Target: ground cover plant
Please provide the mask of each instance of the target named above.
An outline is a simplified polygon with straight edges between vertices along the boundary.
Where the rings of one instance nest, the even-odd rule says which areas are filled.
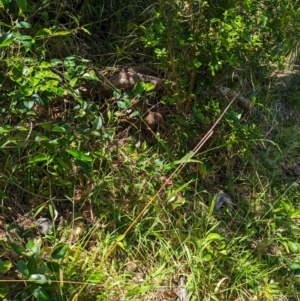
[[[0,300],[181,300],[298,300],[300,267],[299,222],[300,218],[299,189],[300,166],[298,62],[299,2],[290,0],[236,1],[125,1],[81,1],[63,2],[43,0],[0,0]]]

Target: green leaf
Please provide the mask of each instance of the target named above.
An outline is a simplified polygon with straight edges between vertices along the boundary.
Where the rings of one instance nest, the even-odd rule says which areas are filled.
[[[90,31],[84,27],[83,26],[79,28],[82,30],[86,33],[90,35],[91,35]]]
[[[51,30],[47,28],[44,28],[42,29],[37,32],[35,37],[47,37],[52,34],[52,31]]]
[[[291,218],[300,218],[300,210],[296,210],[291,213]]]
[[[2,300],[8,300],[3,298],[9,293],[9,287],[6,283],[2,282],[0,282],[0,298],[2,298]],[[1,7],[1,1],[0,3],[0,9]]]
[[[101,137],[102,136],[100,132],[95,130],[94,130],[90,132],[90,134],[97,137]]]
[[[193,61],[194,67],[197,69],[201,67],[202,64],[196,57]]]
[[[121,235],[119,235],[116,239],[117,243],[118,242],[122,241],[125,237],[125,235],[123,234]]]
[[[298,263],[293,263],[291,264],[290,264],[289,268],[292,270],[300,269],[300,264]]]
[[[63,151],[62,150],[59,154],[59,158],[56,159],[59,159],[63,160],[64,164],[65,167],[66,165],[66,167],[71,169],[72,167],[72,163],[67,153]]]
[[[16,27],[21,28],[27,28],[28,29],[32,27],[30,23],[23,21],[19,22],[16,24]]]
[[[52,132],[65,133],[67,132],[65,128],[61,126],[55,125],[54,126],[51,130]]]
[[[5,125],[5,127],[0,127],[0,133],[8,133],[14,130],[10,125]]]
[[[99,81],[99,79],[96,75],[95,71],[93,70],[92,70],[88,71],[89,72],[83,74],[82,77],[83,78],[89,80]]]
[[[58,80],[60,79],[59,76],[52,72],[51,70],[47,69],[43,69],[41,70],[37,72],[36,71],[35,77],[37,78],[44,79],[49,78],[58,79]]]
[[[37,260],[35,256],[32,256],[27,263],[27,267],[29,271],[29,274],[32,275],[34,273],[36,273],[37,265]],[[32,252],[31,252],[32,254],[34,253]]]
[[[9,199],[9,195],[8,195],[4,192],[0,190],[0,198],[3,199]]]
[[[206,236],[206,240],[222,240],[224,239],[220,234],[216,233],[210,233]]]
[[[103,272],[101,271],[95,271],[91,276],[89,279],[90,282],[95,284],[99,284],[101,281],[103,277]]]
[[[123,101],[117,101],[117,106],[121,109],[123,110],[127,108],[127,106],[125,102]]]
[[[13,251],[18,255],[22,255],[22,250],[20,246],[15,243],[11,243],[9,244]]]
[[[51,158],[50,155],[46,154],[40,154],[30,159],[29,162],[30,164],[40,162],[47,161]]]
[[[34,107],[34,100],[25,100],[24,99],[23,104],[25,107],[25,108],[29,110],[32,109],[33,105]]]
[[[40,126],[45,129],[49,131],[50,131],[52,127],[50,123],[41,123]]]
[[[26,245],[26,249],[30,249],[28,250],[32,251],[33,254],[37,254],[40,250],[41,242],[39,243],[35,243],[33,239],[31,239],[31,241],[30,239]]]
[[[268,18],[267,16],[263,15],[262,14],[261,19],[262,25],[265,26],[267,22]]]
[[[28,128],[21,126],[14,126],[15,131],[16,130],[23,131],[28,131]]]
[[[50,63],[53,67],[59,65],[59,64],[63,64],[63,62],[59,59],[54,59],[56,58],[52,59],[51,58]]]
[[[0,47],[6,47],[13,43],[14,38],[14,34],[10,33],[4,33],[0,38]]]
[[[89,177],[91,174],[91,164],[85,161],[77,160],[75,161],[78,166],[81,167],[81,168],[85,174]]]
[[[122,96],[122,91],[118,89],[117,89],[113,91],[113,95],[116,100],[121,98]]]
[[[48,62],[44,61],[40,63],[39,67],[43,69],[44,68],[48,68],[52,67],[52,64]]]
[[[29,280],[34,282],[38,284],[44,284],[49,282],[49,280],[45,275],[39,274],[31,274],[29,278]]]
[[[20,260],[17,262],[17,266],[20,273],[27,278],[31,275],[30,274],[26,264],[23,260]]]
[[[33,77],[30,77],[29,80],[32,86],[32,87],[36,87],[39,83],[41,80],[37,78]],[[33,99],[37,99],[39,103],[42,103],[40,96],[37,94],[33,94],[32,97]]]
[[[98,117],[92,122],[93,128],[95,130],[100,130],[102,126],[103,122],[102,123],[102,119],[100,116]]]
[[[28,86],[23,86],[21,87],[20,88],[20,92],[25,96],[30,96],[32,95],[34,91],[32,87]],[[33,100],[28,100],[31,101]]]
[[[291,206],[287,203],[282,200],[280,201],[281,205],[286,213],[290,213],[291,209]]]
[[[125,250],[124,244],[121,242],[117,242],[117,245],[123,250]]]
[[[212,255],[209,253],[208,253],[204,255],[203,258],[204,261],[210,261],[212,259]]]
[[[33,295],[37,300],[38,301],[51,301],[52,299],[48,294],[42,287],[39,287],[35,289],[32,294],[33,294]]]
[[[67,149],[69,150],[66,150],[66,152],[73,156],[75,158],[79,160],[84,162],[88,162],[92,161],[92,158],[88,155],[87,155],[84,153],[80,151],[71,149]]]
[[[139,82],[137,83],[136,83],[133,89],[134,93],[137,94],[142,94],[145,90],[145,83],[143,82]]]
[[[63,36],[70,35],[72,32],[73,31],[63,30],[62,31],[54,32],[52,36]]]
[[[56,262],[52,261],[54,262],[48,262],[46,263],[48,268],[51,272],[58,273],[60,270],[60,265]]]
[[[76,77],[74,78],[73,78],[69,81],[69,85],[72,87],[74,87],[76,84],[78,80],[78,78]]]
[[[58,260],[64,258],[69,248],[67,244],[60,243],[62,244],[58,244],[54,249],[51,254],[51,257],[54,259]]]
[[[0,260],[0,273],[3,274],[4,274],[10,270],[12,266],[12,262],[9,260],[4,261]]]
[[[151,83],[146,83],[145,86],[145,91],[148,92],[154,90],[155,86],[155,84]]]
[[[27,0],[16,0],[16,1],[18,5],[20,10],[20,14],[21,14],[26,11],[28,10],[28,5]]]
[[[289,241],[287,243],[289,248],[292,253],[294,253],[298,252],[299,248],[298,246],[295,242]]]
[[[65,161],[58,157],[59,158],[56,158],[57,161],[61,167],[65,169],[69,169],[68,163],[67,165],[65,162]]]
[[[145,286],[139,286],[131,290],[127,293],[126,292],[126,297],[129,297],[137,295],[145,292],[151,290],[153,290],[153,286],[149,285]]]

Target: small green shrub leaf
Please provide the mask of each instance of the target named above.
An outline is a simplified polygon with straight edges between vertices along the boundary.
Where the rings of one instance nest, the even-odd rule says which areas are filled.
[[[64,63],[59,59],[53,58],[55,59],[51,59],[50,62],[51,66],[55,67],[56,66]]]
[[[49,131],[52,129],[50,128],[52,128],[50,123],[41,123],[40,126],[45,129]]]
[[[13,129],[11,126],[7,125],[4,127],[0,127],[0,133],[8,133],[14,130]]]
[[[19,22],[15,25],[19,28],[27,28],[28,29],[32,27],[30,23],[23,21]]]
[[[43,79],[48,78],[59,79],[58,75],[57,75],[51,71],[47,69],[43,69],[41,70],[37,72],[36,71],[35,77],[38,78]]]
[[[37,260],[35,256],[32,256],[27,263],[27,267],[29,271],[29,274],[32,275],[34,273],[36,273],[37,265]],[[34,253],[32,252],[31,252],[32,254]]]
[[[13,43],[14,37],[15,36],[11,33],[8,34],[4,33],[0,38],[0,47],[6,47]]]
[[[290,264],[289,268],[292,270],[295,270],[300,269],[300,264],[298,263],[294,263]]]
[[[29,110],[32,109],[33,105],[34,107],[34,100],[25,100],[24,99],[23,104],[25,107],[26,108]],[[27,93],[28,93],[30,94],[25,96],[30,96],[33,91],[32,89],[27,89]]]
[[[9,260],[4,261],[0,260],[0,273],[3,274],[7,272],[11,269],[12,265],[11,261]]]
[[[32,163],[30,164],[40,162],[47,161],[51,158],[50,157],[48,154],[40,154],[34,157],[29,160],[29,163]]]
[[[4,299],[2,300],[8,300],[3,298],[9,293],[9,287],[6,283],[2,282],[0,282],[0,298]],[[1,1],[0,3],[0,8],[1,6]]]
[[[38,300],[36,301],[51,301],[52,299],[42,287],[40,287],[36,288],[33,292],[33,296]]]
[[[117,242],[117,245],[123,250],[125,250],[124,244],[121,242]]]
[[[286,213],[289,213],[291,210],[291,206],[287,203],[282,200],[280,201],[283,208]]]
[[[24,131],[28,131],[28,128],[21,126],[15,126],[14,128],[15,130]]]
[[[49,282],[48,278],[44,275],[40,274],[32,274],[31,276],[30,274],[29,280],[34,282],[38,284],[44,284]]]
[[[88,177],[91,175],[91,164],[87,162],[79,160],[76,160],[76,163]]]
[[[153,286],[149,285],[145,286],[140,286],[133,289],[129,291],[126,295],[126,297],[129,297],[137,295],[145,292],[151,290],[153,290]]]
[[[222,240],[223,238],[220,234],[216,233],[209,233],[206,238],[206,240]]]
[[[88,80],[92,80],[97,81],[100,79],[96,76],[96,74],[94,70],[90,70],[89,72],[83,74],[82,77],[83,78]]]
[[[22,250],[20,246],[15,243],[11,243],[10,246],[14,252],[18,255],[22,255]]]
[[[118,242],[122,241],[125,237],[125,235],[123,234],[119,236],[116,238],[117,243]]]
[[[123,110],[127,108],[127,106],[125,102],[123,101],[117,101],[117,106],[121,109]]]
[[[139,82],[137,83],[136,83],[133,89],[133,92],[136,94],[142,94],[145,90],[145,83],[143,82]]]
[[[52,261],[53,262],[47,262],[47,266],[50,271],[56,273],[58,273],[60,269],[60,265],[56,262]]]
[[[116,100],[121,98],[122,94],[121,90],[117,89],[113,91],[113,95]]]
[[[81,29],[81,30],[90,35],[91,35],[90,31],[84,27],[83,26],[79,28]]]
[[[0,190],[0,198],[3,199],[9,199],[9,196],[4,192]]]
[[[43,69],[44,68],[48,68],[52,67],[52,64],[48,62],[44,61],[40,63],[39,67]]]
[[[40,250],[41,244],[43,243],[39,242],[34,242],[34,240],[32,240],[28,241],[30,242],[32,241],[32,242],[29,249],[31,250],[33,254],[38,254],[38,253]]]
[[[69,149],[65,151],[74,157],[74,158],[79,160],[81,161],[88,162],[92,161],[92,158],[88,155],[87,155],[84,153],[80,151],[71,149]]]
[[[26,264],[23,260],[19,260],[17,263],[17,266],[20,273],[27,278],[30,276],[29,269],[28,269]]]
[[[300,218],[300,210],[296,210],[291,213],[291,218]]]
[[[102,119],[100,116],[98,117],[92,122],[93,126],[93,129],[98,130],[100,130],[102,126],[103,122],[102,123]]]
[[[76,84],[78,80],[78,79],[79,78],[75,77],[73,78],[69,81],[69,85],[72,87],[74,87]]]
[[[36,33],[36,37],[46,37],[50,35],[52,35],[52,31],[51,30],[47,28],[44,28],[40,30]]]
[[[54,125],[54,126],[51,130],[52,132],[65,133],[66,133],[66,129],[64,127],[56,125]]]
[[[146,83],[145,86],[145,90],[146,92],[153,91],[155,87],[155,84],[151,83]]]
[[[54,249],[51,254],[51,257],[54,259],[58,260],[64,258],[69,248],[68,245],[61,243],[62,244],[58,244]]]
[[[298,252],[299,248],[297,244],[291,241],[287,241],[289,242],[287,243],[289,248],[292,253],[294,253]]]

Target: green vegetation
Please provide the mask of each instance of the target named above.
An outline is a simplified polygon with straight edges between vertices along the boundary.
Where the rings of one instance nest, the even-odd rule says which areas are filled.
[[[299,125],[300,101],[299,73],[297,69],[300,22],[300,2],[289,0],[234,0],[201,1],[197,0],[115,1],[0,0],[0,299],[8,301],[36,300],[40,301],[119,300],[269,300],[300,300],[300,208],[299,199],[300,155]]]

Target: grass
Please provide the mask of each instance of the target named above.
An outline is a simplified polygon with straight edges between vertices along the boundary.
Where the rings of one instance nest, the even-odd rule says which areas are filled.
[[[167,30],[179,30],[178,36],[187,49],[172,44],[172,38],[167,41],[168,54],[150,58],[167,71],[171,63],[178,92],[165,95],[144,90],[141,97],[158,103],[164,114],[167,130],[129,129],[129,123],[120,122],[118,116],[125,116],[124,99],[110,98],[101,103],[99,99],[82,99],[76,90],[77,84],[86,77],[91,77],[89,62],[76,56],[51,64],[36,58],[23,64],[23,56],[7,58],[8,66],[13,66],[11,81],[5,81],[0,99],[0,299],[12,301],[34,300],[43,301],[116,300],[227,300],[231,301],[266,300],[299,300],[300,251],[299,236],[300,219],[298,162],[299,158],[299,92],[297,88],[298,74],[294,75],[278,90],[278,82],[262,83],[268,76],[264,73],[249,77],[249,86],[243,93],[250,96],[255,85],[261,113],[254,116],[233,102],[224,116],[220,114],[231,100],[222,97],[206,86],[215,86],[209,76],[199,84],[198,91],[194,96],[180,90],[191,77],[191,91],[196,81],[196,68],[185,78],[180,77],[187,72],[187,66],[175,65],[172,47],[185,59],[188,52],[192,64],[201,64],[194,51],[188,51],[190,37],[182,32],[181,23],[188,24],[193,15],[185,11],[181,22],[167,24]],[[98,64],[132,61],[131,51],[146,59],[152,53],[150,48],[142,49],[139,27],[132,23],[133,33],[123,36],[124,23],[121,8],[115,8],[115,13],[110,16],[111,26],[106,38],[119,43],[116,51],[107,51],[113,44],[102,42],[101,48],[110,57]],[[82,44],[82,51],[88,48],[78,36],[75,40],[69,39],[53,39],[53,49],[59,48],[63,54],[74,51],[67,45]],[[159,21],[153,33],[151,27],[144,29],[144,43],[147,36],[152,42],[162,43],[165,32],[164,24]],[[232,206],[224,206],[217,210],[215,205],[220,191],[227,193],[232,200]],[[144,14],[144,3],[136,6],[141,12],[131,22],[150,24],[156,21]],[[37,230],[36,219],[47,218],[53,226],[45,236]],[[35,102],[20,97],[38,85]],[[82,10],[88,18],[86,10],[100,7],[85,0]],[[208,132],[208,138],[202,149],[197,148],[199,142]],[[65,34],[71,33],[71,26],[79,27],[74,17],[69,23],[70,29]],[[213,132],[209,130],[219,117],[223,117]],[[49,57],[56,57],[56,53],[48,45]],[[176,111],[187,103],[191,110]],[[135,7],[133,3],[125,7],[128,13]],[[210,68],[222,68],[215,62]],[[198,22],[207,18],[199,14]],[[98,27],[99,19],[90,25]],[[99,54],[98,46],[92,50]],[[1,84],[5,76],[1,73]],[[151,4],[149,11],[156,8]],[[185,299],[180,294],[189,295]]]
[[[181,143],[185,143],[178,134],[173,145],[166,135],[161,134],[157,144],[144,142],[139,146],[134,135],[125,140],[116,139],[118,130],[110,123],[112,139],[96,141],[92,136],[78,144],[72,135],[67,140],[65,148],[75,145],[85,155],[89,149],[93,159],[89,176],[85,172],[86,165],[75,157],[70,166],[60,165],[59,157],[62,149],[55,150],[36,143],[34,137],[48,136],[52,139],[66,139],[59,134],[49,133],[45,127],[33,127],[30,132],[10,132],[3,136],[0,177],[2,203],[1,208],[1,268],[3,280],[0,291],[4,300],[141,300],[176,299],[179,293],[179,283],[182,278],[189,300],[299,300],[298,276],[300,272],[299,242],[299,190],[296,177],[286,173],[279,163],[283,160],[295,160],[298,153],[298,129],[296,125],[276,120],[277,127],[268,134],[269,142],[255,135],[264,127],[252,131],[247,127],[236,129],[231,117],[225,115],[220,129],[209,140],[207,148],[197,155],[194,161],[190,159],[183,170],[175,173],[172,179],[166,180],[179,164],[186,161],[174,159],[182,154]],[[60,217],[53,221],[53,230],[47,236],[36,235],[35,220],[41,216],[46,216],[53,220],[56,209]],[[234,205],[215,210],[216,195],[221,188],[230,194]],[[166,181],[166,185],[124,238],[124,233],[153,196]],[[77,128],[79,124],[69,118],[65,121]],[[224,133],[230,143],[219,143]],[[47,154],[47,157],[37,157],[36,153]],[[21,119],[19,126],[27,124]],[[91,121],[94,115],[90,109]],[[111,252],[113,244],[117,247]]]

